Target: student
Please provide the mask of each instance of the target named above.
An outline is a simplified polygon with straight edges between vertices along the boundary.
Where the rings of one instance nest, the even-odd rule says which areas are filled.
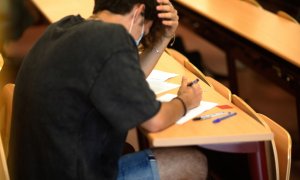
[[[124,143],[128,130],[134,127],[139,126],[150,132],[158,132],[170,126],[190,109],[198,105],[202,97],[202,90],[198,84],[187,86],[188,80],[184,77],[178,93],[178,97],[167,103],[162,103],[156,100],[155,94],[151,91],[145,79],[155,65],[162,52],[174,35],[178,24],[178,17],[177,12],[168,0],[121,0],[95,0],[94,13],[90,18],[86,20],[79,16],[68,16],[51,25],[25,58],[20,70],[16,81],[13,106],[13,116],[10,145],[9,160],[8,158],[11,180],[84,179],[91,180],[126,179],[205,179],[207,175],[207,164],[205,156],[196,149],[188,147],[182,148],[148,149],[138,152],[121,156]],[[140,62],[137,46],[144,36],[145,43]],[[162,26],[161,33],[153,31],[153,28],[160,29],[158,23]]]

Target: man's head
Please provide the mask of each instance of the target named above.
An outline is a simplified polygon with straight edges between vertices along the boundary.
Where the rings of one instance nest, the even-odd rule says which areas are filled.
[[[126,15],[132,12],[134,8],[142,6],[142,10],[138,10],[138,15],[136,16],[142,15],[146,24],[150,22],[151,29],[150,30],[146,32],[145,36],[142,41],[142,44],[147,47],[154,43],[162,33],[163,29],[162,28],[161,20],[158,19],[156,7],[158,5],[156,0],[95,0],[95,3],[93,13],[95,14],[102,11],[106,10],[111,12],[115,14],[124,15]]]
[[[145,6],[144,14],[145,20],[148,20],[153,21],[157,20],[157,13],[156,8],[157,4],[156,0],[95,0],[95,4],[93,12],[94,14],[100,11],[107,10],[113,13],[123,15],[128,14],[132,10],[134,6],[140,4],[144,4]]]

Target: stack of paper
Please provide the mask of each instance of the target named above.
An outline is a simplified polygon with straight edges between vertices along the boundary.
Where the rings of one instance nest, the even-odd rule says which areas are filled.
[[[155,94],[159,94],[176,88],[180,86],[181,85],[177,84],[166,82],[165,81],[170,78],[178,76],[178,74],[170,73],[158,70],[153,70],[150,74],[147,79],[147,81],[150,87],[154,92]]]

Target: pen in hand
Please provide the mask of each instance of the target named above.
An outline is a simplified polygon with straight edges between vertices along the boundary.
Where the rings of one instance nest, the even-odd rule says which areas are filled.
[[[234,116],[238,113],[234,112],[233,113],[229,113],[229,114],[220,118],[218,118],[212,121],[213,123],[217,123],[221,122],[221,121],[233,116]]]
[[[195,80],[187,84],[188,87],[189,85],[189,87],[199,82],[199,79],[195,79]]]

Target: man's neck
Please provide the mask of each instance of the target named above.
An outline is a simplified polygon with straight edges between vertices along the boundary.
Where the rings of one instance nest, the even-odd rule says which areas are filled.
[[[128,15],[121,15],[112,13],[109,11],[106,10],[99,12],[96,14],[94,14],[87,19],[98,20],[105,22],[119,24],[124,26],[128,31],[129,27],[130,22],[129,24],[128,22],[130,21]]]

